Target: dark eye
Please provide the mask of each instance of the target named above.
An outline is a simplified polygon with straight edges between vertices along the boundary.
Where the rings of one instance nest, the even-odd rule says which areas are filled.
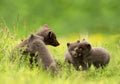
[[[82,49],[82,47],[77,48],[80,49]]]

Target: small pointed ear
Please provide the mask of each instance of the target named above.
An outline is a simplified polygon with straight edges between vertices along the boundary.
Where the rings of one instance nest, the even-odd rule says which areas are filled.
[[[80,40],[77,40],[77,43],[80,43]]]
[[[31,34],[30,37],[31,40],[34,39],[34,34]]]
[[[30,36],[31,39],[35,37],[34,36],[32,33]]]
[[[31,34],[27,41],[28,42],[32,41],[34,37],[34,36],[35,35]]]
[[[87,44],[87,48],[90,50],[91,49],[91,45],[89,44]]]
[[[67,43],[68,48],[70,45],[70,43]]]
[[[48,37],[51,38],[52,38],[52,32],[50,32],[52,31],[48,32]]]
[[[85,39],[84,37],[82,41],[85,41]]]

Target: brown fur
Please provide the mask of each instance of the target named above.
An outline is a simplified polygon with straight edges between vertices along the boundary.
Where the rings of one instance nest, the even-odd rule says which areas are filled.
[[[44,25],[40,30],[40,31],[35,34],[38,35],[44,38],[43,42],[47,45],[51,45],[56,47],[57,45],[58,47],[59,43],[57,40],[55,33],[46,25]],[[10,58],[12,61],[14,57],[13,55],[15,50],[16,52],[17,49],[20,50],[23,55],[29,54],[25,51],[24,52],[24,48],[23,47],[27,46],[28,43],[26,42],[28,42],[28,38],[24,40],[12,50]],[[34,57],[35,55],[35,54],[34,52],[33,54],[30,55]]]
[[[65,62],[67,62],[73,65],[76,70],[80,70],[79,67],[80,65],[84,66],[85,65],[83,61],[82,62],[83,57],[78,55],[79,54],[75,51],[77,50],[80,43],[80,41],[76,41],[78,42],[71,43],[67,43],[67,50],[65,54]],[[85,68],[83,67],[82,67],[83,69]]]
[[[108,64],[110,60],[110,56],[108,51],[102,48],[97,47],[99,48],[92,48],[91,44],[84,39],[83,40],[82,42],[81,42],[77,51],[79,54],[79,55],[83,56],[83,61],[85,61],[88,66],[88,69],[91,65],[92,63],[95,67],[96,68],[102,67],[102,68]]]
[[[49,68],[53,70],[55,72],[57,72],[56,64],[49,51],[46,46],[44,42],[43,43],[44,38],[40,36],[36,35],[31,35],[28,39],[28,43],[27,41],[28,45],[26,51],[27,52],[31,53],[29,54],[38,53],[35,58],[36,62],[38,62],[38,67],[40,65],[39,62],[42,62],[43,65],[46,70],[50,69]]]
[[[55,33],[46,25],[44,25],[40,30],[40,31],[35,34],[41,36],[44,38],[44,42],[46,45],[50,45],[55,46],[55,47],[59,45],[59,41],[58,43]],[[26,39],[20,43],[19,46],[20,47],[24,47],[27,43],[27,39]]]
[[[39,32],[35,33],[40,36],[44,37],[44,42],[46,45],[50,45],[55,46],[55,47],[59,45],[59,41],[58,43],[55,33],[46,25],[44,25],[44,26]]]

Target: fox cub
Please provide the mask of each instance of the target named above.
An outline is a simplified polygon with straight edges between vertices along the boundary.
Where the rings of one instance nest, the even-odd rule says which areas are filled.
[[[79,66],[82,66],[83,71],[86,67],[86,66],[83,60],[83,57],[80,55],[79,54],[77,51],[80,44],[80,43],[79,39],[78,41],[71,43],[67,43],[67,51],[65,53],[65,62],[69,62],[68,63],[73,65],[75,69],[79,71],[80,70]]]
[[[108,51],[106,49],[97,47],[96,48],[92,48],[91,44],[84,39],[83,40],[79,45],[78,50],[77,48],[77,53],[81,56],[83,56],[83,60],[86,64],[88,69],[91,65],[92,63],[95,67],[96,68],[102,67],[102,68],[108,64],[110,60],[110,55]]]
[[[35,59],[38,64],[38,66],[39,66],[40,61],[45,69],[49,69],[49,68],[53,70],[55,72],[57,72],[56,64],[55,61],[51,55],[44,42],[43,43],[44,39],[44,38],[40,36],[31,34],[32,35],[28,38],[27,47],[25,51],[26,52],[32,54],[33,53],[37,53],[37,56],[36,54]]]

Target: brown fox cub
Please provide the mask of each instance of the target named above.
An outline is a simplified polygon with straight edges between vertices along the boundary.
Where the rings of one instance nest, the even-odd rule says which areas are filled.
[[[67,43],[67,51],[65,53],[65,62],[67,62],[73,65],[76,70],[80,70],[79,67],[81,64],[83,71],[85,67],[86,69],[86,66],[82,60],[83,58],[81,55],[80,57],[76,50],[78,50],[78,47],[80,43],[79,39],[77,42],[69,43]]]
[[[54,59],[52,57],[44,42],[43,43],[44,38],[40,36],[36,35],[33,35],[33,34],[28,38],[27,42],[27,46],[26,51],[27,52],[31,54],[33,53],[37,53],[37,55],[35,57],[36,62],[38,62],[38,67],[40,65],[39,62],[41,62],[42,63],[44,68],[46,69],[50,69],[49,68],[53,70],[55,72],[57,72],[56,64]]]
[[[87,62],[86,63],[87,66],[88,64],[88,69],[91,65],[92,63],[95,67],[96,68],[102,67],[102,68],[108,64],[110,60],[110,56],[108,51],[102,48],[96,47],[98,48],[92,48],[91,44],[84,39],[83,40],[82,42],[81,42],[77,51],[78,54],[79,52],[79,55],[83,56],[83,61]]]
[[[41,28],[43,29],[39,29],[41,30],[35,34],[41,36],[44,38],[44,43],[47,45],[58,46],[59,45],[59,41],[58,43],[55,33],[46,25],[45,25]],[[20,43],[19,46],[20,47],[24,47],[27,43],[27,39],[26,39]]]

